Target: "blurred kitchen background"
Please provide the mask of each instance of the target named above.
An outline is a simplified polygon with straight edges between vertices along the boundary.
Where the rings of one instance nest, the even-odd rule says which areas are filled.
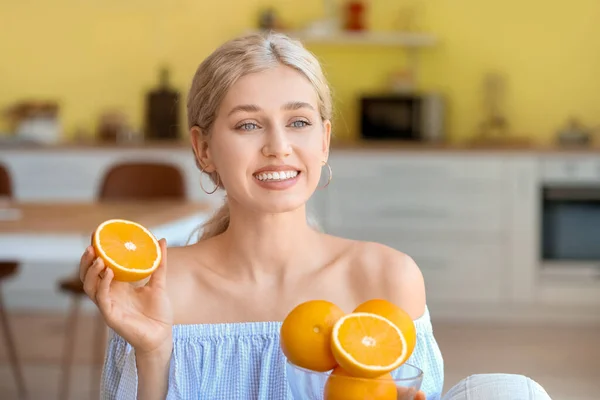
[[[593,0],[558,1],[396,0],[220,0],[23,0],[0,2],[0,196],[4,196],[0,210],[0,339],[0,399],[61,399],[96,398],[104,329],[90,302],[83,297],[74,272],[93,228],[105,217],[118,216],[138,219],[174,245],[182,244],[222,198],[222,194],[206,195],[201,188],[185,125],[185,96],[197,65],[221,42],[250,30],[269,29],[284,31],[302,40],[322,61],[335,97],[334,140],[330,162],[334,174],[330,187],[317,193],[309,206],[326,231],[348,237],[383,242],[413,256],[425,276],[435,333],[446,361],[446,390],[468,374],[496,372],[523,373],[542,383],[554,400],[598,400],[600,389],[600,228],[600,2]],[[168,212],[153,206],[152,198],[171,203]],[[116,200],[135,199],[136,207],[123,206]]]

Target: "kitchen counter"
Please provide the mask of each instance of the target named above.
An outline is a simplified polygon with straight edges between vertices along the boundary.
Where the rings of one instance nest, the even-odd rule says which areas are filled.
[[[518,143],[503,144],[501,143],[435,143],[395,141],[355,141],[351,142],[332,142],[332,150],[360,150],[385,151],[394,150],[410,152],[460,152],[487,153],[491,152],[508,153],[573,153],[577,154],[586,153],[600,153],[600,143],[589,146],[561,146],[554,144]]]
[[[387,151],[424,152],[452,152],[487,153],[491,152],[512,153],[551,153],[572,154],[600,153],[600,143],[589,146],[560,146],[553,144],[546,145],[529,143],[504,144],[490,143],[433,143],[398,141],[366,141],[362,140],[350,141],[337,141],[333,140],[331,146],[332,151]],[[29,151],[34,152],[71,151],[107,150],[111,151],[132,150],[191,150],[190,140],[181,140],[179,141],[150,141],[126,143],[97,142],[93,141],[87,142],[67,142],[50,145],[23,143],[0,144],[0,152],[20,152]]]
[[[151,141],[124,143],[102,142],[95,141],[83,142],[64,142],[53,144],[23,143],[16,142],[4,143],[0,143],[0,151],[53,151],[74,150],[78,151],[97,150],[115,150],[128,149],[132,150],[143,149],[170,150],[169,149],[177,150],[190,148],[190,141]]]

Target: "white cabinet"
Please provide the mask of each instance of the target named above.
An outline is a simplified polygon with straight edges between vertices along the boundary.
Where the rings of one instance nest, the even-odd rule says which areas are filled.
[[[204,194],[199,185],[200,173],[197,168],[191,150],[183,148],[146,149],[121,147],[120,149],[58,149],[45,151],[41,150],[13,150],[0,154],[0,162],[8,167],[13,178],[14,196],[21,201],[89,201],[96,198],[103,175],[115,163],[142,161],[170,163],[180,168],[184,176],[188,195],[192,199],[220,202],[220,192],[210,195]]]
[[[328,222],[331,227],[341,226],[352,227],[374,226],[414,231],[414,230],[482,233],[501,232],[507,228],[507,194],[505,189],[509,182],[503,168],[503,160],[472,157],[461,158],[457,156],[431,155],[424,156],[389,154],[378,155],[360,154],[339,154],[330,161],[336,178],[330,186],[327,208]]]
[[[48,153],[44,152],[31,153],[11,152],[1,160],[8,164],[11,171],[15,197],[22,200],[74,201],[87,200],[95,194],[99,178],[98,169],[103,166],[94,161],[88,154],[81,154],[73,152],[69,154],[57,154],[53,152]]]
[[[373,241],[389,246],[410,255],[422,271],[426,285],[428,302],[465,301],[500,301],[505,294],[504,289],[507,284],[507,272],[505,268],[504,256],[507,248],[506,244],[501,238],[494,240],[480,240],[447,234],[448,235],[434,234],[430,235],[418,234],[386,228],[379,229],[373,228],[358,229],[337,227],[329,231],[330,233],[358,240]]]
[[[404,252],[413,257],[423,272],[428,289],[428,298],[432,301],[500,301],[509,276],[502,259],[504,254],[509,253],[507,239],[511,227],[512,175],[503,157],[435,153],[427,154],[338,152],[330,161],[335,177],[330,186],[324,212],[327,230],[333,234],[355,239],[379,242]]]

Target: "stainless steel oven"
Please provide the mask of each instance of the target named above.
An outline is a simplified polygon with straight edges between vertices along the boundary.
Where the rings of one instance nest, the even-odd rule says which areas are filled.
[[[600,278],[600,159],[590,161],[591,160],[565,162],[563,171],[560,175],[556,173],[559,169],[553,167],[554,176],[548,176],[547,170],[541,184],[541,200],[540,253],[542,272],[543,276],[559,276],[565,278]]]

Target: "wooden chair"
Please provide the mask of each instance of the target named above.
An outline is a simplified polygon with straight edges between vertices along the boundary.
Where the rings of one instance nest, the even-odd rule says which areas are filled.
[[[150,162],[137,162],[135,163],[122,163],[115,165],[107,171],[100,186],[100,190],[97,197],[99,201],[137,201],[176,199],[184,199],[186,195],[186,189],[183,175],[177,167],[169,164]],[[82,283],[77,272],[76,276],[68,278],[59,282],[59,290],[70,295],[72,299],[67,325],[62,365],[62,377],[59,389],[59,399],[67,400],[70,386],[70,376],[76,335],[76,331],[82,299],[85,294]],[[105,325],[102,317],[99,313],[95,323],[92,345],[94,367],[103,362]],[[92,396],[100,385],[99,380],[100,376],[92,367]]]
[[[4,304],[4,300],[2,290],[2,283],[17,274],[19,267],[18,263],[13,261],[6,261],[2,260],[0,263],[0,321],[9,359],[10,366],[14,376],[17,387],[19,398],[24,399],[27,397],[26,387],[23,374],[17,353],[16,344],[14,338],[14,333],[9,320],[7,311]],[[0,197],[12,198],[13,193],[11,176],[7,168],[0,164]]]

